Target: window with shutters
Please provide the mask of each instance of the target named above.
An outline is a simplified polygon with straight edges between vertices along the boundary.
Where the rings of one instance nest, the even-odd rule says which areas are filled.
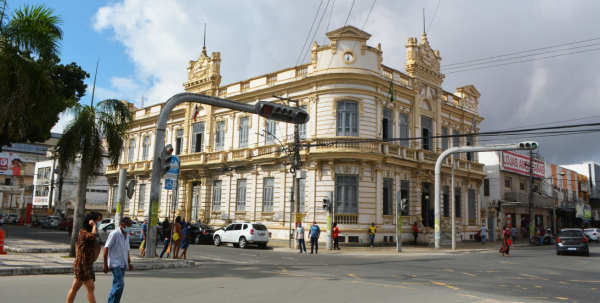
[[[382,128],[382,138],[384,139],[388,139],[393,138],[393,126],[392,111],[388,109],[384,109],[383,111]]]
[[[393,180],[391,179],[387,178],[383,179],[383,199],[382,203],[383,207],[383,215],[392,215],[393,213]]]
[[[444,151],[448,149],[449,147],[449,138],[448,138],[444,136],[448,136],[448,130],[446,127],[442,127],[441,131],[442,139],[441,137],[442,147],[442,151]]]
[[[203,122],[199,122],[201,123],[197,123],[193,124],[192,141],[192,150],[194,153],[201,152],[203,151],[204,143],[204,139],[205,123]]]
[[[400,138],[404,140],[400,140],[400,145],[408,147],[409,145],[409,141],[407,140],[409,137],[409,126],[408,115],[404,114],[400,114]]]
[[[484,179],[484,196],[490,196],[490,185],[489,181],[491,180],[488,179]]]
[[[455,216],[458,218],[462,218],[461,198],[461,189],[460,187],[456,187],[455,190],[455,201],[454,206],[456,210],[455,211]]]
[[[240,126],[239,143],[239,147],[241,148],[246,147],[248,146],[249,134],[249,126],[250,118],[248,117],[244,117],[240,119]]]
[[[134,155],[135,143],[135,139],[130,139],[129,142],[128,160],[130,163],[134,161]]]
[[[263,199],[263,212],[272,212],[273,210],[274,188],[274,178],[264,178]]]
[[[460,135],[459,131],[454,130],[453,133],[453,146],[451,147],[459,147],[460,145],[460,137],[457,136]],[[455,159],[459,159],[460,158],[460,154],[459,153],[455,153],[454,156]]]
[[[215,141],[215,150],[217,151],[221,151],[224,149],[225,137],[225,123],[227,123],[223,121],[217,123]]]
[[[112,209],[115,210],[116,210],[117,205],[118,201],[118,186],[114,186],[113,189],[113,196]]]
[[[145,136],[143,139],[143,145],[142,160],[147,160],[149,155],[150,143],[150,138],[149,136]]]
[[[467,146],[472,146],[474,145],[474,141],[473,136],[467,136]],[[467,155],[467,160],[470,161],[474,161],[474,152],[468,152]]]
[[[422,139],[422,148],[425,150],[429,150],[429,151],[433,150],[431,138],[432,134],[432,119],[428,117],[423,116],[421,117]]]
[[[199,217],[200,203],[200,182],[193,182],[192,185],[192,197],[191,206],[190,221],[198,221]]]
[[[220,211],[221,205],[222,185],[222,181],[220,180],[217,180],[213,181],[213,211]]]
[[[505,180],[505,188],[511,189],[512,187],[512,178],[508,177],[506,177]]]
[[[410,211],[410,198],[409,194],[410,186],[410,181],[401,181],[401,200],[406,199],[405,207],[403,211],[402,210],[402,215],[409,215]]]
[[[469,218],[471,219],[475,219],[476,217],[476,191],[473,189],[469,189],[468,192],[468,198]]]
[[[301,213],[305,212],[305,199],[306,197],[305,193],[306,189],[306,179],[299,179],[299,199],[298,197],[299,205],[299,212]]]
[[[182,129],[178,129],[176,135],[176,146],[175,151],[176,155],[180,155],[182,151],[183,135],[183,131]]]
[[[144,210],[145,205],[146,189],[146,184],[141,184],[139,190],[138,211],[139,210]]]
[[[266,123],[265,146],[266,145],[276,144],[277,140],[276,139],[277,134],[276,133],[276,127],[277,125],[276,121],[271,120],[267,120]]]
[[[336,203],[335,205],[337,213],[346,214],[358,214],[358,176],[354,175],[336,175],[336,193],[335,197]]]
[[[443,189],[443,209],[444,217],[450,217],[450,198],[449,200],[450,194],[450,190],[449,186],[444,186]]]
[[[305,140],[307,137],[307,124],[299,124],[298,126],[299,136],[300,140]],[[300,106],[299,108],[304,111],[307,111],[307,106]]]
[[[337,136],[358,136],[358,129],[359,103],[352,101],[339,101],[337,104]]]
[[[239,179],[237,182],[237,192],[236,207],[236,211],[239,212],[243,212],[245,211],[246,201],[246,190],[247,180],[245,179]]]

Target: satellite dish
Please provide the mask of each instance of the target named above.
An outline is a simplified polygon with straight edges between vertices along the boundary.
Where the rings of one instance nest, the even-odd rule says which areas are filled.
[[[136,183],[135,180],[130,180],[127,185],[126,188],[127,193],[126,193],[128,198],[131,199],[132,199],[133,196],[135,191],[135,187]]]

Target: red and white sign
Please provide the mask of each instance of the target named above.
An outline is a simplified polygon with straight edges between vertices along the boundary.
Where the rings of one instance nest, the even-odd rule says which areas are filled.
[[[529,157],[516,153],[506,151],[502,151],[502,160],[503,170],[518,173],[524,175],[529,175]],[[545,165],[543,161],[534,160],[533,173],[535,177],[541,178],[545,178]]]
[[[16,176],[20,176],[21,172],[21,168],[23,161],[19,154],[9,153],[0,153],[0,175]]]

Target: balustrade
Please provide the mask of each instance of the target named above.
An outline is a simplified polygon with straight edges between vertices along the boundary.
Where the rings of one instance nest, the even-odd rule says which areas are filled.
[[[335,214],[335,220],[333,220],[339,224],[345,224],[354,225],[358,224],[358,214]]]

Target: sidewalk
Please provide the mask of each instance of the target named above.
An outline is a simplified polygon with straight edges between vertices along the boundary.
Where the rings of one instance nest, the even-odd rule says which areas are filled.
[[[41,240],[35,240],[20,238],[12,238],[6,240],[4,248],[6,252],[24,253],[68,253],[70,249],[68,244],[58,244],[54,242],[45,241]]]

